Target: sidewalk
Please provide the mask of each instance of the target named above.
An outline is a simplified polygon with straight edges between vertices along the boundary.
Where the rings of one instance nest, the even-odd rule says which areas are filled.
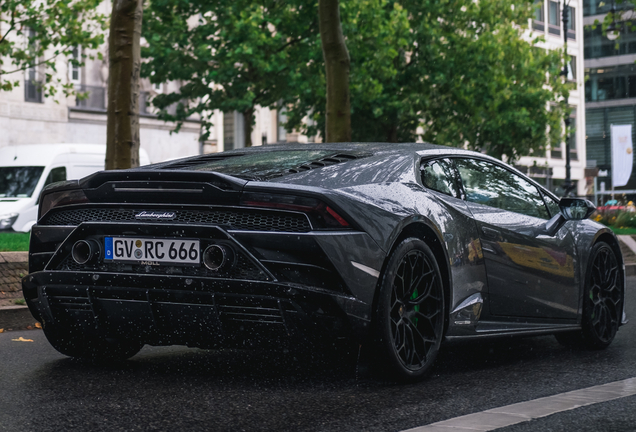
[[[29,311],[27,306],[16,304],[16,300],[20,300],[23,298],[22,293],[21,280],[28,272],[28,252],[0,252],[0,330],[4,331],[11,330],[31,328],[35,328],[36,321]]]

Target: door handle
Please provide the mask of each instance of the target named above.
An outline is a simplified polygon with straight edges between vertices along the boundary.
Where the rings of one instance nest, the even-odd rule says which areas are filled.
[[[488,227],[483,226],[482,228],[482,232],[483,232],[485,237],[496,239],[499,238],[499,231],[496,230]]]

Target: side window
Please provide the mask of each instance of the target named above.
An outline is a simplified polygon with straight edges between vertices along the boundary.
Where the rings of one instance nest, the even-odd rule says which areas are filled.
[[[543,196],[550,213],[550,216],[553,217],[559,213],[560,212],[560,208],[557,201],[556,201],[550,196],[544,193]]]
[[[473,202],[542,219],[549,219],[549,214],[545,204],[537,188],[528,181],[504,168],[489,162],[475,159],[456,159],[455,163],[460,174],[465,191],[467,201]]]
[[[64,181],[66,180],[66,168],[64,167],[56,167],[58,168],[53,168],[50,172],[47,178],[44,186],[55,182]]]
[[[455,172],[451,162],[447,159],[440,159],[436,160],[423,162],[420,169],[421,171],[421,176],[423,185],[428,188],[454,197],[459,197],[457,185],[455,181]]]

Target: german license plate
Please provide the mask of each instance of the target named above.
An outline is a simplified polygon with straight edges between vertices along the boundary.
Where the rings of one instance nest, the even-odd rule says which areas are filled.
[[[135,262],[142,265],[179,264],[200,265],[200,245],[199,240],[189,239],[168,239],[120,237],[104,237],[105,255],[104,260],[114,262]]]

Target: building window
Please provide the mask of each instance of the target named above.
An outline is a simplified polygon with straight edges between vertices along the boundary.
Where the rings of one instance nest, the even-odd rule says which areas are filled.
[[[583,12],[584,16],[591,16],[595,15],[604,14],[610,12],[612,5],[615,6],[617,11],[631,9],[635,6],[630,2],[616,2],[601,0],[584,0],[583,3],[584,8]],[[599,19],[602,21],[602,18]]]
[[[577,77],[576,60],[576,56],[571,56],[570,60],[568,63],[568,70],[567,79],[570,81],[576,81]]]
[[[577,113],[576,108],[572,108],[570,115],[570,133],[569,137],[570,151],[570,157],[572,161],[578,161],[577,141],[576,136],[576,115]]]
[[[545,9],[543,0],[539,2],[535,3],[535,8],[533,20],[533,29],[540,31],[545,31]]]
[[[559,10],[559,3],[552,1],[548,1],[548,30],[550,34],[556,35],[560,35],[561,31],[561,24]]]
[[[79,93],[76,99],[76,107],[93,110],[98,110],[102,111],[106,109],[106,88],[101,86],[89,86],[80,84],[75,87],[76,91]]]
[[[25,102],[34,102],[41,103],[43,102],[42,95],[42,84],[39,79],[36,62],[34,59],[34,63],[26,69],[25,84]],[[30,51],[35,50],[35,38],[36,34],[33,29],[29,28],[27,31],[27,35],[29,42]]]
[[[619,27],[620,37],[613,41],[604,36],[600,25],[595,29],[584,27],[584,54],[586,59],[598,58],[636,53],[636,27],[632,31],[632,26],[636,25],[636,21],[629,21]]]
[[[569,18],[567,28],[567,35],[568,39],[576,40],[576,9],[573,7],[569,7],[568,5]]]
[[[81,84],[81,68],[79,64],[81,61],[81,47],[74,47],[72,51],[71,57],[72,61],[69,61],[69,79],[71,83],[77,84]]]
[[[578,160],[577,144],[576,137],[576,108],[572,107],[570,115],[569,139],[570,151],[570,156],[571,160],[576,161]],[[552,147],[550,153],[551,159],[564,159],[563,153],[564,143],[560,143]]]
[[[585,83],[585,96],[586,102],[592,102],[617,99],[636,98],[636,65],[632,64],[601,68],[586,69],[586,74],[589,77]]]
[[[233,150],[234,148],[234,142],[235,134],[234,136],[235,120],[235,116],[233,111],[223,113],[223,133],[224,151]]]

